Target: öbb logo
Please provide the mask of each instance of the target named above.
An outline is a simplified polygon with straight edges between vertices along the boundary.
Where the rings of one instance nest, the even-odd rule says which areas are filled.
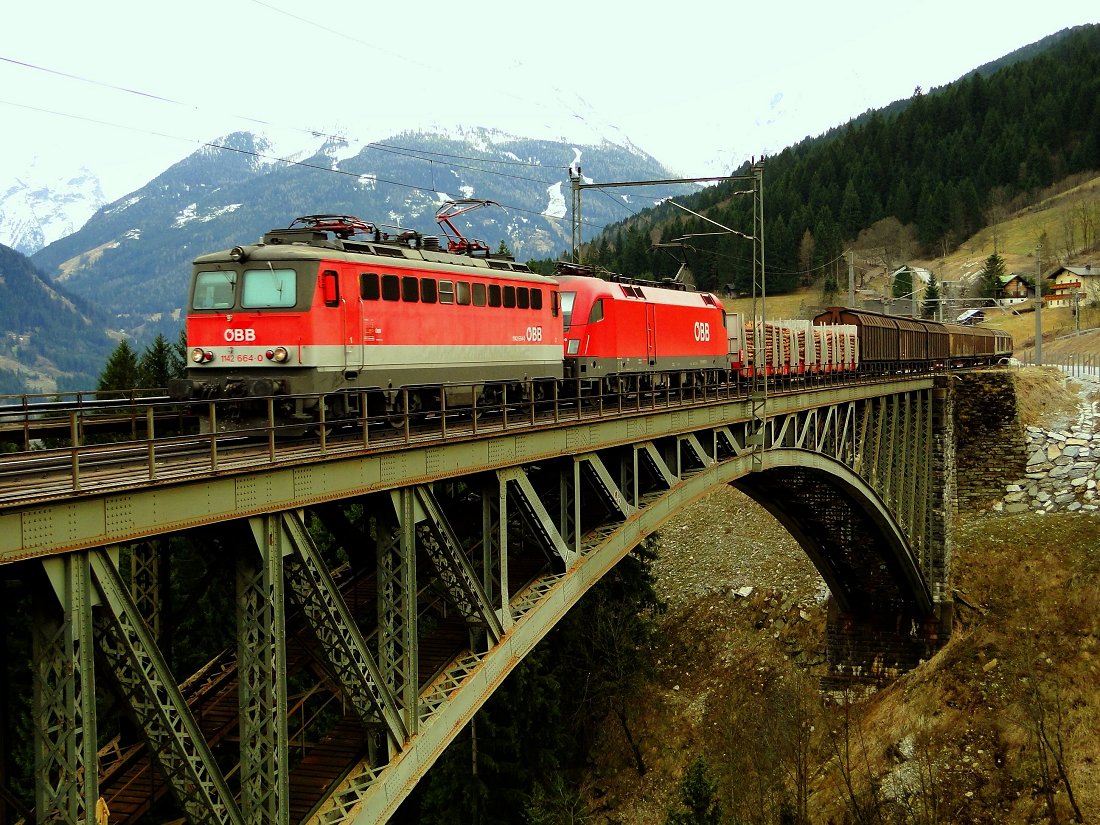
[[[708,342],[711,338],[710,324],[707,322],[695,322],[694,327],[694,339],[698,342]]]
[[[224,340],[228,343],[254,342],[256,337],[255,330],[250,328],[240,329],[242,328],[227,328],[224,333]]]

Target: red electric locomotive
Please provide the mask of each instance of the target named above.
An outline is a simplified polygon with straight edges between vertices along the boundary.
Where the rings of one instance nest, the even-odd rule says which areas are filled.
[[[326,420],[358,414],[364,397],[370,413],[394,414],[431,403],[437,409],[442,385],[481,382],[483,392],[516,383],[515,399],[562,377],[563,322],[556,283],[505,257],[444,252],[436,238],[407,233],[388,238],[371,225],[349,216],[318,215],[298,219],[288,229],[266,232],[261,243],[198,257],[195,262],[186,329],[191,361],[188,378],[173,382],[168,391],[177,399],[237,397],[242,426],[267,420],[266,402],[249,407],[246,400],[276,396],[278,419],[308,424],[319,419],[316,398],[302,398],[308,394],[326,394]],[[472,389],[460,386],[448,390],[448,404],[469,404]]]
[[[725,312],[721,301],[714,294],[618,278],[609,281],[587,275],[587,268],[560,264],[558,279],[565,325],[565,373],[567,377],[603,380],[604,384],[612,387],[629,376],[641,376],[641,388],[685,386],[707,374],[709,384],[717,381],[730,369],[730,353],[725,324]]]

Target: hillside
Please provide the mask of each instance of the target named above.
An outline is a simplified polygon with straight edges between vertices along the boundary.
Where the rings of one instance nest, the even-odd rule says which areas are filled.
[[[660,823],[679,802],[680,784],[697,758],[703,757],[727,822],[762,823],[794,822],[799,785],[805,788],[810,823],[1012,823],[1069,821],[1072,809],[1050,749],[1040,750],[1037,737],[1045,737],[1058,751],[1085,822],[1100,816],[1100,744],[1093,734],[1100,726],[1100,523],[1095,516],[962,513],[955,530],[956,623],[952,640],[936,657],[883,689],[869,694],[821,695],[816,680],[823,670],[824,586],[802,552],[769,515],[736,491],[725,490],[685,512],[661,531],[658,583],[669,605],[653,654],[656,672],[634,705],[631,730],[645,757],[647,772],[641,777],[617,723],[607,725],[600,737],[599,754],[584,783],[593,823],[628,825]],[[1078,402],[1072,386],[1038,374],[1034,392]],[[1021,374],[1021,395],[1028,396],[1027,372]],[[1046,813],[1052,799],[1058,819]]]
[[[25,256],[0,244],[0,394],[84,390],[94,387],[99,368],[114,345],[105,333],[109,320],[87,302],[46,281]]]
[[[503,242],[520,260],[556,254],[570,243],[571,229],[567,216],[569,163],[582,158],[586,175],[606,179],[668,178],[670,173],[648,154],[608,143],[596,147],[516,137],[481,128],[456,137],[426,133],[405,133],[355,151],[338,139],[320,140],[294,155],[279,155],[262,135],[241,132],[213,142],[168,169],[140,189],[98,211],[81,230],[43,248],[33,258],[35,265],[73,293],[98,302],[119,327],[142,343],[160,332],[173,340],[182,322],[192,259],[202,254],[256,241],[268,230],[289,226],[297,216],[327,213],[354,215],[375,223],[384,233],[410,228],[428,235],[441,235],[434,214],[445,199],[475,198],[495,200],[499,207],[476,210],[454,221],[465,236],[483,240],[495,249]],[[584,214],[589,231],[651,202],[637,194],[626,202],[594,198]],[[682,185],[670,191],[686,193],[694,188]]]

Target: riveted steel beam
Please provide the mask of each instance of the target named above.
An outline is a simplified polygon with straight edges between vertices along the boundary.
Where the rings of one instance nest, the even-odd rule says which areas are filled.
[[[614,481],[600,457],[594,453],[586,453],[578,457],[591,481],[605,503],[611,511],[617,513],[622,518],[628,518],[637,508],[627,500],[622,491]]]
[[[499,619],[489,603],[488,598],[458,539],[430,488],[420,484],[416,489],[416,495],[427,517],[418,527],[419,544],[424,548],[432,561],[452,602],[469,623],[485,629],[492,643],[498,641],[503,632]]]
[[[95,620],[96,642],[149,745],[178,802],[192,822],[207,825],[245,825],[224,777],[170,673],[149,629],[144,623],[114,563],[104,549],[89,551],[93,579],[104,606]]]
[[[415,736],[419,725],[418,679],[418,648],[417,577],[415,531],[417,512],[414,489],[402,488],[392,494],[397,518],[397,527],[388,536],[380,528],[378,536],[378,664],[385,688],[400,708],[402,726],[408,736]],[[395,748],[391,742],[391,754]]]
[[[386,725],[393,747],[403,747],[408,735],[397,704],[384,685],[379,668],[366,642],[298,512],[293,511],[280,514],[280,526],[292,551],[283,560],[284,573],[294,599],[301,607],[304,615],[319,643],[319,650],[340,687],[342,694],[355,710],[365,728],[370,729],[382,721]]]
[[[94,653],[92,613],[93,594],[87,551],[45,561],[44,565],[54,588],[55,600],[42,588],[35,592],[35,620],[32,626],[33,661],[32,665],[35,769],[35,803],[39,821],[77,825],[94,821],[99,798]]]
[[[249,520],[260,553],[241,552],[237,559],[237,603],[238,667],[240,690],[240,771],[242,816],[247,825],[286,825],[289,821],[289,792],[286,663],[286,618],[284,592],[283,557],[288,551],[277,513]]]
[[[508,489],[512,501],[516,504],[530,527],[534,530],[547,552],[556,555],[568,569],[577,559],[577,552],[568,547],[522,467],[497,472],[500,484]]]

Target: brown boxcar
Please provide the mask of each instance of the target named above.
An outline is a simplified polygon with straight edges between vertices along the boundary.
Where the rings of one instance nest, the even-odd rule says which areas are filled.
[[[943,325],[936,322],[889,315],[844,307],[830,307],[814,318],[814,325],[851,324],[858,328],[860,361],[873,369],[880,365],[887,368],[920,367],[944,362],[948,357],[950,346],[949,335]]]

